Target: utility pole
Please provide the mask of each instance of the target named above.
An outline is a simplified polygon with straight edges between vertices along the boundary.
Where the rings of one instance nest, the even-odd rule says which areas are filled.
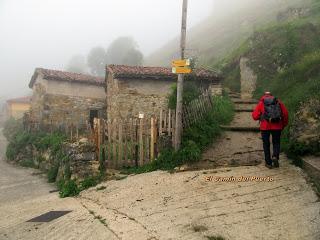
[[[184,75],[182,74],[178,74],[177,91],[176,115],[175,138],[174,147],[176,151],[180,149],[182,133],[183,130],[182,125],[182,109],[183,101],[182,97],[183,93],[183,89]],[[186,30],[187,10],[188,0],[183,0],[182,15],[181,34],[180,45],[180,49],[181,53],[180,54],[181,58],[179,59],[183,60],[185,58],[186,38]]]

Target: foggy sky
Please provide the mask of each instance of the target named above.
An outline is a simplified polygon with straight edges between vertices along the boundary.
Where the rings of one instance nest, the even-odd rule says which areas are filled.
[[[120,36],[131,36],[135,39],[144,55],[146,56],[180,33],[182,0],[0,0],[0,101],[9,97],[14,97],[31,94],[27,85],[36,67],[63,70],[72,56],[76,54],[86,55],[92,47],[99,46],[107,48],[110,42]],[[214,0],[189,0],[188,19],[188,28],[195,25],[212,13]]]

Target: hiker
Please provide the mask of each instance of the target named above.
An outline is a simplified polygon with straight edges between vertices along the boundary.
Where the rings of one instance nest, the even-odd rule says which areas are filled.
[[[273,167],[278,168],[279,166],[280,143],[281,131],[287,126],[288,122],[288,112],[284,104],[280,100],[275,97],[269,92],[265,92],[261,98],[259,102],[252,113],[253,120],[260,120],[260,129],[263,142],[263,147],[265,159],[265,166],[270,169]],[[270,149],[270,135],[272,135],[273,153],[271,158]]]

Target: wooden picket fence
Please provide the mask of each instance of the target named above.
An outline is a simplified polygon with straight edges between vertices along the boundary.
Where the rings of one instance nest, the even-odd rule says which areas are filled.
[[[183,105],[183,113],[182,118],[183,124],[183,128],[188,128],[199,121],[204,118],[204,117],[213,107],[213,100],[211,95],[208,91],[204,91],[202,95],[198,96],[200,97],[192,101],[187,105]]]
[[[112,168],[135,166],[140,166],[154,160],[157,156],[159,151],[159,147],[158,143],[163,136],[166,136],[170,143],[174,141],[175,121],[175,112],[170,110],[166,111],[162,109],[157,117],[143,118],[139,118],[124,120],[113,120],[95,119],[94,130],[95,141],[97,146],[97,152],[100,160],[102,160],[106,162],[107,167]]]
[[[94,132],[93,137],[97,147],[97,154],[100,161],[104,161],[107,168],[117,168],[137,166],[143,165],[152,161],[157,157],[160,150],[166,146],[170,146],[174,143],[175,129],[175,111],[171,110],[161,110],[151,118],[138,118],[123,120],[116,119],[112,120],[95,119],[94,124]],[[213,105],[211,95],[208,93],[202,95],[183,108],[183,127],[188,128],[203,118]]]

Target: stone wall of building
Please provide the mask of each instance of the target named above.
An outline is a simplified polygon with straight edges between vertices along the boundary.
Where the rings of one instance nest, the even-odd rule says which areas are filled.
[[[146,117],[159,113],[161,108],[166,110],[167,106],[167,97],[170,92],[170,89],[173,83],[174,82],[168,81],[155,80],[145,79],[146,80],[138,79],[113,79],[109,75],[107,82],[107,119],[124,119],[138,117],[139,112],[144,113]]]
[[[90,110],[98,110],[102,113],[105,113],[105,99],[89,98],[69,96],[46,94],[44,97],[44,102],[41,122],[46,125],[47,124],[61,125],[66,124],[74,123],[85,124],[85,122],[89,120]],[[104,115],[100,115],[100,117],[104,117]]]
[[[36,81],[33,87],[33,94],[31,104],[31,117],[32,121],[39,123],[43,126],[53,126],[58,127],[73,124],[77,124],[81,126],[85,125],[88,120],[89,122],[90,110],[98,110],[101,118],[105,116],[106,97],[104,87],[79,83],[70,83],[62,81],[45,80],[41,76]]]
[[[138,117],[139,113],[143,113],[147,118],[153,115],[159,115],[161,109],[167,109],[168,105],[168,96],[171,92],[171,87],[175,82],[171,80],[137,79],[113,79],[110,73],[107,78],[107,119],[125,119]],[[215,85],[209,86],[208,83],[201,83],[202,88],[208,88],[214,95],[222,93],[221,85]]]

